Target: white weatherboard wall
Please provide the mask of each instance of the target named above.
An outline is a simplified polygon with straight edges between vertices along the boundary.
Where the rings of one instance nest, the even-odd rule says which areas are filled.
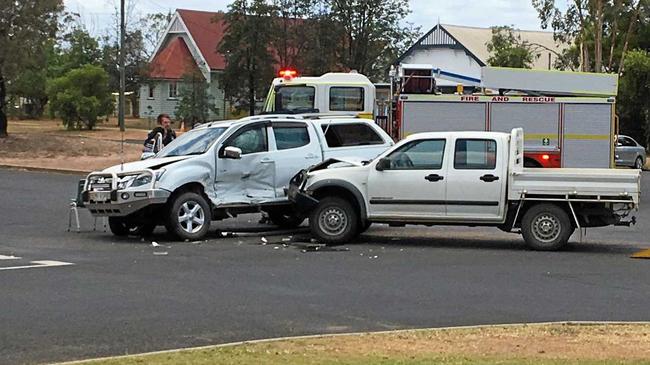
[[[460,49],[444,48],[432,48],[428,49],[415,49],[401,61],[401,64],[430,64],[437,68],[454,73],[479,79],[481,78],[481,65],[477,63],[475,59],[467,54],[464,50]],[[456,83],[445,80],[437,80],[438,85],[447,86],[455,86]]]

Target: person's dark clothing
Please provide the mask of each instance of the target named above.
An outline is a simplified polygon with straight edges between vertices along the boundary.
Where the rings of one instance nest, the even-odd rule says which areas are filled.
[[[172,142],[176,137],[175,131],[173,130],[166,131],[163,127],[156,127],[150,132],[144,142],[145,150],[149,152],[155,152],[159,151],[163,147]],[[159,132],[162,136],[162,146],[158,146],[151,142],[155,140],[157,143],[156,136]]]
[[[146,140],[145,140],[144,144],[147,144],[151,139],[155,139],[157,133],[161,134],[163,138],[162,139],[163,145],[167,145],[168,144],[176,138],[176,135],[174,130],[164,131],[166,130],[162,127],[156,127],[150,132],[149,133]]]

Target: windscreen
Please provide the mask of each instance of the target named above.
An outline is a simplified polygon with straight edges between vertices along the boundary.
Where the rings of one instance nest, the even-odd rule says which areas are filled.
[[[195,155],[205,153],[212,144],[227,128],[225,127],[221,127],[219,128],[205,128],[197,129],[186,132],[166,146],[156,155],[156,158],[178,156]]]
[[[318,112],[314,107],[315,93],[314,87],[301,85],[302,86],[281,86],[276,88],[275,101],[275,113],[297,113]]]

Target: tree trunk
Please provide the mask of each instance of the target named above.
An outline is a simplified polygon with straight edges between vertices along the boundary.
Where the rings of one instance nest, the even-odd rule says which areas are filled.
[[[618,72],[619,76],[622,72],[624,67],[624,61],[627,50],[629,44],[629,40],[632,32],[633,32],[635,23],[640,11],[641,3],[645,0],[638,0],[637,4],[632,17],[631,17],[629,26],[626,35],[623,48],[621,54],[621,59],[619,65]]]
[[[608,63],[607,66],[607,71],[610,72],[612,71],[614,56],[616,42],[617,38],[618,28],[618,22],[619,14],[621,7],[622,0],[616,0],[613,12],[614,14],[614,19],[611,34],[611,43]]]
[[[603,0],[596,0],[596,7],[595,11],[596,15],[596,23],[595,46],[595,72],[599,73],[602,72],[602,43],[603,21]]]
[[[249,75],[249,115],[251,116],[255,115],[255,76],[253,72],[250,72]]]
[[[6,90],[4,77],[0,70],[0,138],[7,137],[7,128],[8,124],[6,110]]]

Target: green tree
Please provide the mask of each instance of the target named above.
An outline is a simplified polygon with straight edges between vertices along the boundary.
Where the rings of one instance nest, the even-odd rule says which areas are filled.
[[[209,93],[209,85],[202,74],[198,70],[184,74],[182,83],[179,86],[179,93],[180,99],[176,111],[176,116],[184,120],[191,125],[197,122],[203,123],[209,119],[210,112],[216,112],[216,107]]]
[[[650,52],[643,50],[634,50],[627,53],[625,57],[625,70],[620,80],[619,89],[619,94],[617,102],[621,131],[634,137],[645,145],[649,147],[650,135],[650,96],[650,56]]]
[[[376,81],[384,78],[387,68],[399,55],[403,51],[414,42],[419,34],[419,30],[411,25],[404,25],[405,17],[411,12],[408,0],[330,0],[332,18],[336,22],[342,33],[342,43],[334,49],[340,49],[339,55],[341,64],[348,68],[353,69],[370,77]]]
[[[263,0],[235,0],[229,6],[229,10],[225,16],[227,31],[218,49],[225,57],[227,66],[219,78],[228,98],[232,99],[243,108],[248,108],[250,116],[255,114],[255,101],[265,96],[268,86],[273,78],[275,60],[269,49],[271,42],[271,32],[273,21],[274,8]]]
[[[637,28],[647,23],[649,0],[573,0],[566,2],[566,11],[561,11],[554,0],[531,0],[538,13],[543,30],[550,26],[553,30],[556,40],[571,45],[565,52],[561,60],[562,64],[569,65],[578,64],[581,71],[610,72],[622,72],[624,65],[624,55],[628,49],[635,48],[635,43],[643,39],[637,35]]]
[[[48,41],[54,38],[58,24],[58,18],[63,8],[62,0],[23,0],[19,1],[9,0],[0,0],[0,137],[7,137],[7,84],[11,84],[24,70],[26,60],[42,52]]]
[[[97,39],[90,35],[88,31],[81,25],[75,25],[71,31],[63,35],[60,46],[58,50],[60,60],[58,61],[60,69],[58,70],[59,76],[64,74],[73,69],[77,69],[85,65],[98,65],[101,63],[102,53]]]
[[[93,128],[97,121],[98,117],[108,115],[112,110],[112,96],[108,84],[108,75],[101,67],[92,65],[85,65],[80,68],[71,70],[63,76],[49,81],[47,91],[50,102],[50,113],[61,118],[64,124],[68,129]]]
[[[513,28],[509,26],[497,26],[492,28],[492,38],[487,44],[487,49],[491,54],[487,61],[490,66],[522,68],[531,68],[534,60],[540,56],[534,52],[532,46],[526,41],[522,40],[520,35],[516,34]]]

